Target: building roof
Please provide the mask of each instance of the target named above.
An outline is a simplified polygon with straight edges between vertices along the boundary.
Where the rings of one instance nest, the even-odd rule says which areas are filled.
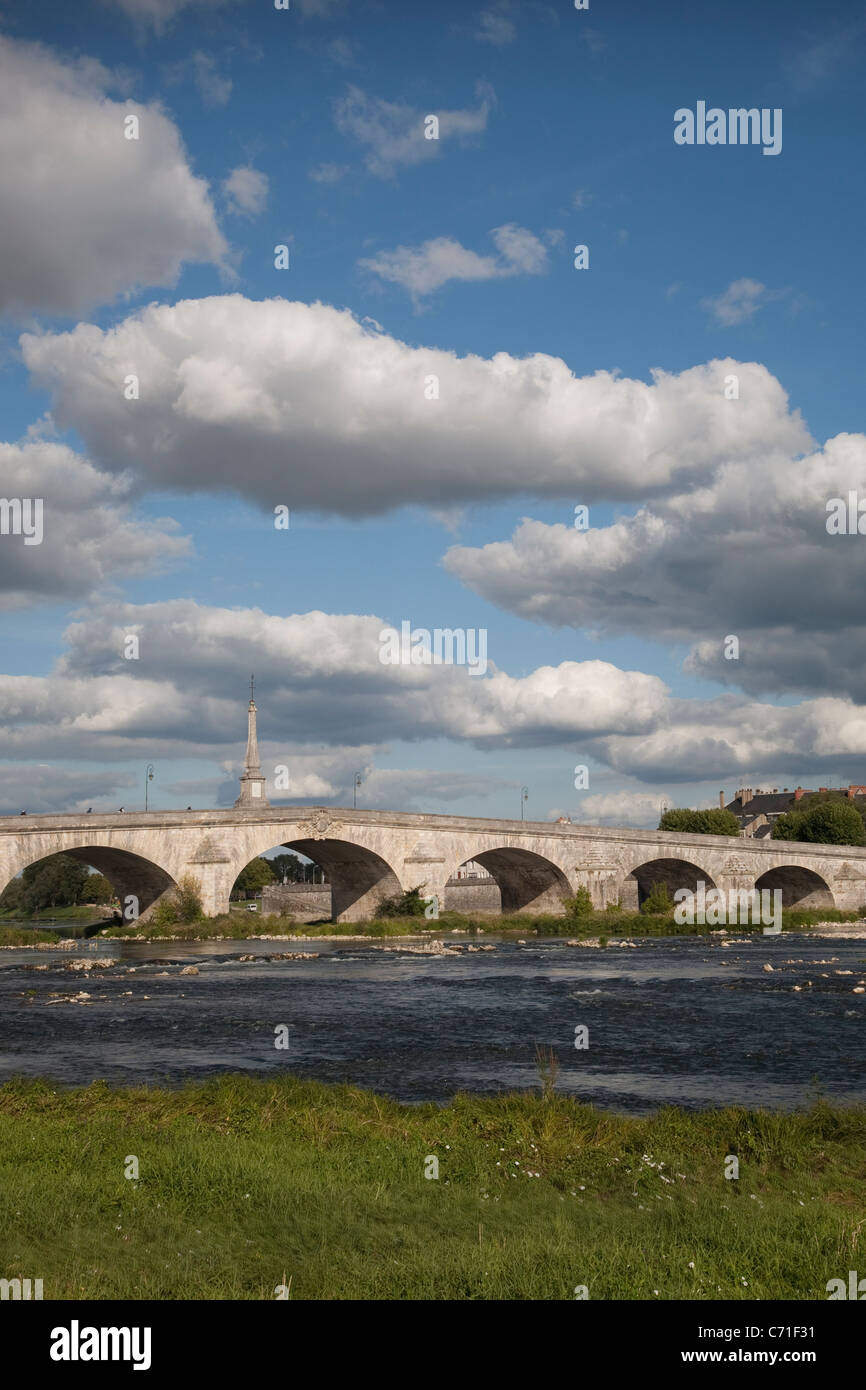
[[[793,808],[796,804],[793,792],[764,793],[759,791],[749,799],[744,806],[739,795],[727,805],[726,809],[738,816],[745,816],[750,819],[762,814],[777,814],[785,812]]]

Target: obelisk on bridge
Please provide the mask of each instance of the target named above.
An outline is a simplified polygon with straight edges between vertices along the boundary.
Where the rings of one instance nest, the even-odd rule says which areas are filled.
[[[270,805],[266,795],[266,780],[261,771],[257,741],[257,710],[254,700],[254,676],[250,677],[250,699],[248,709],[248,735],[245,764],[245,769],[240,779],[240,795],[234,803],[236,808],[254,806],[260,807]]]

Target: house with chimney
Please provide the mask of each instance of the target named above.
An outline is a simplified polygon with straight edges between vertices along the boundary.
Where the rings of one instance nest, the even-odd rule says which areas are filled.
[[[785,788],[761,789],[743,788],[738,790],[733,800],[726,804],[724,790],[719,793],[720,808],[732,812],[740,822],[740,834],[752,838],[771,838],[774,823],[779,816],[795,809],[804,796],[811,794],[816,789],[806,789],[799,786],[793,789]],[[861,812],[866,806],[866,786],[851,784],[846,787],[838,788],[818,787],[819,792],[837,791],[844,794]]]

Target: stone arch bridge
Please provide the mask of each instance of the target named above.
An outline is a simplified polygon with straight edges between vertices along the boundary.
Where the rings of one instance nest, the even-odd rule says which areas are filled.
[[[92,865],[109,879],[121,899],[134,894],[142,914],[183,878],[195,878],[207,916],[227,911],[232,884],[249,860],[281,845],[307,856],[325,869],[331,884],[333,918],[344,921],[370,919],[382,899],[417,886],[445,902],[445,885],[460,865],[471,859],[483,864],[499,884],[503,912],[562,912],[562,898],[586,885],[597,907],[616,902],[635,909],[658,880],[671,889],[696,887],[699,880],[722,891],[781,888],[784,906],[859,908],[866,900],[866,847],[830,846],[653,831],[380,811],[286,806],[224,810],[39,815],[0,817],[0,889],[29,864],[60,851]]]

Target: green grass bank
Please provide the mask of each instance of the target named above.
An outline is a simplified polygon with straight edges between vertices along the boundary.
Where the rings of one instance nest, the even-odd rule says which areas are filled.
[[[309,924],[296,923],[286,916],[233,912],[216,917],[184,923],[135,923],[106,929],[102,934],[112,938],[176,939],[187,940],[215,938],[252,939],[260,935],[295,934],[307,937],[343,936],[396,937],[411,935],[442,936],[456,930],[486,934],[514,933],[520,936],[581,938],[601,936],[609,938],[708,935],[715,929],[710,925],[676,923],[672,914],[658,915],[601,911],[582,916],[462,914],[448,911],[431,921],[422,916],[388,917],[365,922],[321,922]],[[784,911],[783,930],[802,930],[823,921],[850,922],[862,919],[857,911],[844,912],[834,909]],[[729,932],[738,935],[763,929],[759,926],[728,927]]]
[[[581,1284],[592,1299],[825,1299],[827,1281],[866,1266],[866,1109],[839,1109],[818,1101],[805,1112],[782,1114],[733,1109],[692,1113],[667,1108],[646,1119],[620,1117],[558,1096],[552,1091],[484,1099],[460,1095],[447,1107],[403,1105],[347,1086],[327,1086],[287,1076],[276,1081],[229,1076],[177,1090],[59,1089],[46,1082],[12,1082],[0,1088],[0,1276],[42,1278],[46,1298],[272,1299],[279,1284],[290,1285],[290,1297],[305,1299],[572,1299]],[[738,1155],[739,1179],[725,1179],[726,1155]],[[432,1158],[438,1159],[438,1179],[425,1179]],[[135,1156],[139,1180],[123,1176]]]

